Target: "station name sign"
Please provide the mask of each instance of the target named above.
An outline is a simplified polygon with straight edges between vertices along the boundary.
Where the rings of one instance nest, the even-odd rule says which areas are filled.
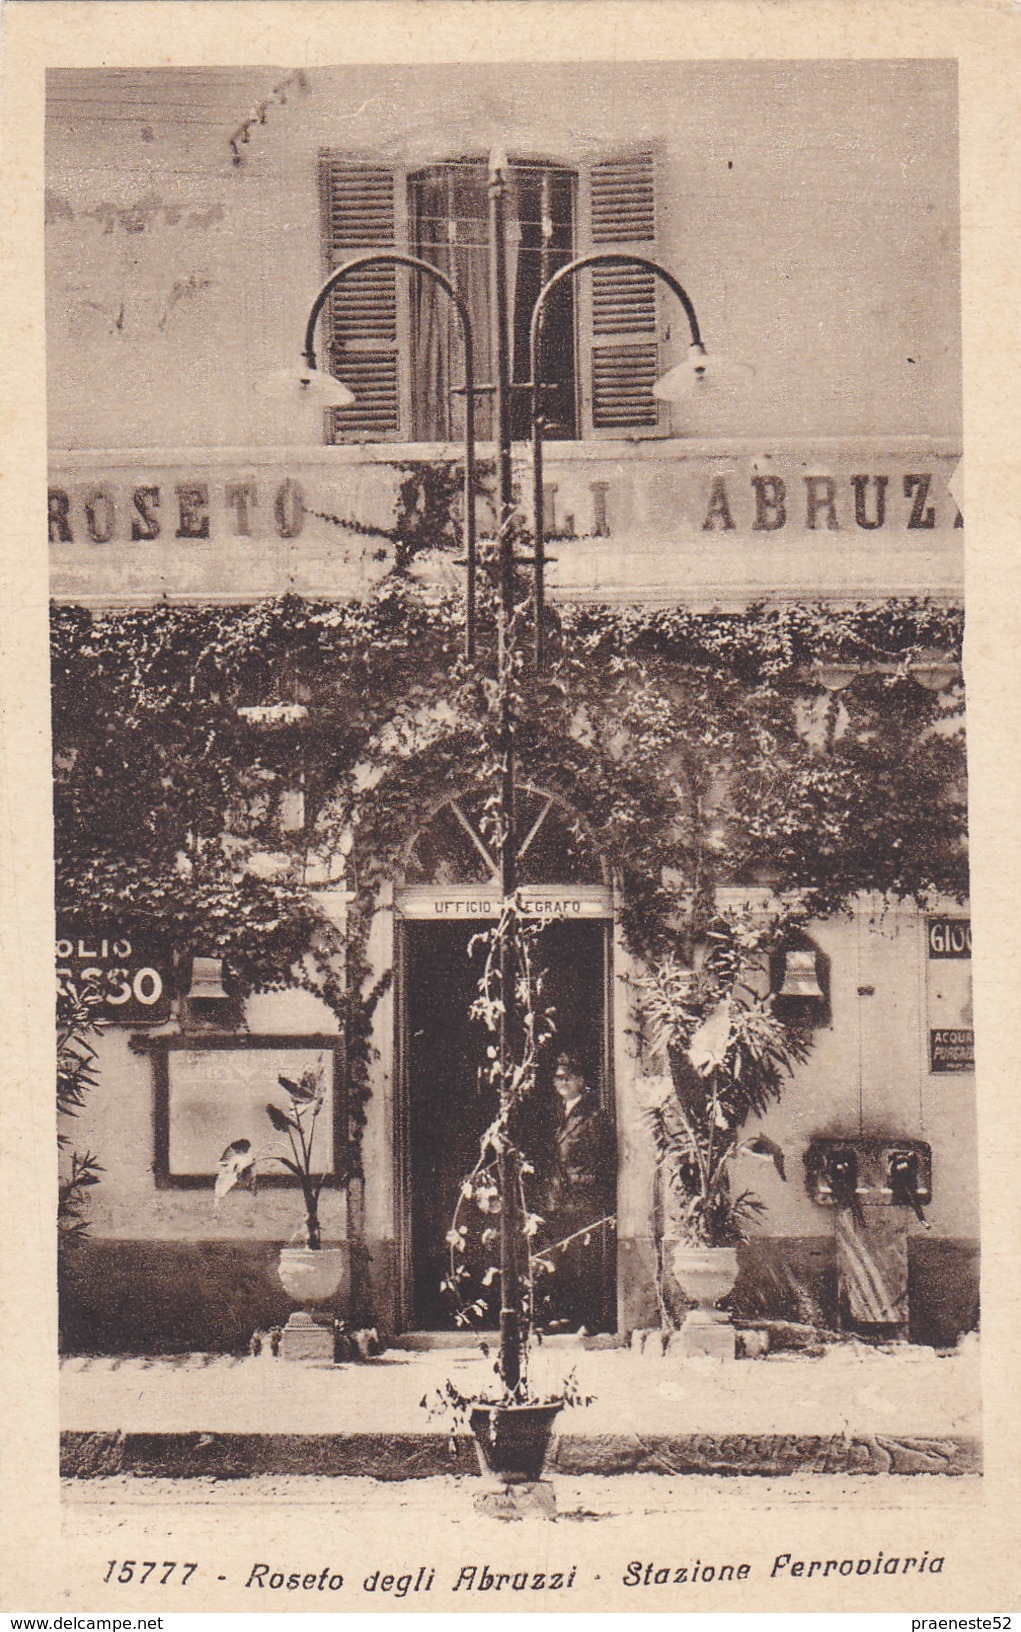
[[[46,496],[49,545],[179,542],[198,544],[219,539],[299,538],[308,522],[326,522],[356,534],[367,526],[362,517],[328,512],[295,475],[283,473],[262,481],[236,476],[213,483],[197,474],[166,482],[149,481],[127,484],[105,480],[50,485]],[[963,527],[961,513],[931,468],[906,471],[853,472],[846,476],[827,474],[704,474],[696,492],[689,494],[685,530],[702,534],[812,532],[932,532]],[[621,524],[632,506],[621,498],[620,484],[600,479],[587,481],[575,497],[562,481],[547,483],[545,509],[550,535],[557,538],[610,537],[630,530]],[[641,465],[628,476],[628,486],[642,482]]]
[[[544,458],[544,511],[550,550],[549,584],[552,594],[641,597],[645,594],[753,598],[779,588],[785,596],[959,594],[963,571],[962,518],[953,489],[960,451],[948,440],[905,438],[692,444],[676,438],[636,443],[549,443]],[[459,457],[458,449],[371,444],[284,450],[56,451],[50,456],[47,504],[51,591],[56,600],[149,604],[154,600],[254,599],[285,593],[346,599],[368,595],[393,564],[400,514],[417,503],[413,473]],[[425,580],[450,587],[462,579],[458,548],[439,547],[416,558],[415,571]],[[490,495],[478,494],[476,516],[480,538],[494,537],[498,529]],[[528,454],[519,446],[513,456],[520,492],[528,493]],[[450,501],[455,533],[460,529],[463,499],[456,481]]]
[[[237,538],[251,538],[254,532],[271,532],[281,539],[297,538],[303,530],[307,516],[302,486],[292,477],[287,476],[266,486],[249,479],[228,480],[212,490],[208,481],[195,476],[167,484],[148,482],[129,487],[110,483],[48,488],[47,504],[49,544],[71,544],[81,541],[105,545],[115,540],[151,543],[163,538],[201,542],[225,532]]]

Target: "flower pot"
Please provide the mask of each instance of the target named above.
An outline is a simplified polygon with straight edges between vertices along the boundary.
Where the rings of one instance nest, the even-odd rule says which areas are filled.
[[[735,1247],[691,1246],[679,1243],[672,1248],[671,1265],[674,1276],[684,1294],[694,1306],[686,1316],[681,1329],[681,1349],[689,1355],[704,1355],[720,1359],[733,1358],[736,1352],[736,1338],[730,1323],[729,1314],[716,1308],[716,1304],[733,1289],[738,1273],[737,1252]]]
[[[305,1246],[283,1246],[280,1252],[278,1275],[285,1290],[299,1304],[319,1302],[334,1295],[347,1276],[348,1256],[345,1248],[337,1247],[313,1250]]]
[[[541,1404],[493,1405],[481,1402],[473,1406],[469,1414],[470,1426],[475,1437],[481,1473],[489,1472],[506,1484],[533,1483],[540,1480],[547,1455],[556,1417],[563,1405],[559,1402]]]

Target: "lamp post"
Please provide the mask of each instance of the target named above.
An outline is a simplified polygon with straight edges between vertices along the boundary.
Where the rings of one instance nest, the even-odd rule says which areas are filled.
[[[499,958],[501,1006],[498,1035],[501,1121],[504,1133],[497,1156],[500,1203],[500,1377],[508,1393],[514,1393],[521,1381],[521,1343],[518,1205],[518,1164],[512,1132],[512,1052],[517,1033],[516,974],[514,905],[516,886],[515,730],[513,707],[513,673],[515,661],[515,588],[513,488],[511,440],[510,365],[506,262],[506,213],[507,161],[503,152],[494,152],[490,159],[489,198],[491,313],[496,392],[495,397],[499,569],[498,674],[500,806],[500,864],[501,904]]]
[[[382,264],[407,267],[434,280],[452,301],[460,322],[465,355],[465,430],[466,656],[474,662],[476,651],[476,562],[474,396],[479,389],[495,389],[499,593],[497,600],[498,751],[500,784],[499,853],[501,896],[499,959],[501,1007],[498,1043],[501,1137],[497,1160],[500,1201],[500,1378],[508,1394],[514,1394],[522,1381],[521,1242],[518,1159],[513,1139],[506,1136],[513,1117],[513,1052],[519,1033],[515,953],[516,871],[514,667],[516,660],[516,574],[511,427],[511,352],[508,309],[506,201],[509,162],[501,150],[490,157],[488,185],[491,348],[495,378],[492,387],[475,387],[472,326],[467,306],[449,278],[425,260],[398,252],[362,255],[332,272],[315,296],[307,320],[303,353],[307,371],[306,386],[316,369],[315,328],[328,297],[340,283],[362,268]],[[534,656],[537,671],[544,667],[544,548],[542,371],[542,327],[548,298],[562,283],[599,264],[640,267],[662,280],[680,301],[690,326],[691,346],[688,360],[657,381],[653,394],[669,400],[685,395],[705,373],[706,357],[693,304],[676,278],[656,262],[634,255],[598,252],[571,260],[545,281],[536,298],[530,319],[530,405],[532,468]]]

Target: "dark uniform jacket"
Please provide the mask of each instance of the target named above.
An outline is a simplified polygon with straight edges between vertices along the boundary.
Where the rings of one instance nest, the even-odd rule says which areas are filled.
[[[576,1102],[565,1119],[561,1120],[555,1134],[554,1161],[548,1188],[547,1215],[565,1227],[579,1228],[612,1212],[615,1205],[616,1170],[615,1142],[608,1117],[594,1094],[589,1093]]]

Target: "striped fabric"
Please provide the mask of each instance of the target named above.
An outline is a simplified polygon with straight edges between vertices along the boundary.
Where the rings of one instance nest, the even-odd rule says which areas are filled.
[[[858,1222],[848,1208],[836,1208],[836,1250],[839,1285],[846,1299],[849,1314],[855,1322],[874,1324],[905,1324],[908,1320],[908,1246],[907,1219],[904,1208],[866,1205],[862,1209],[862,1223]]]

